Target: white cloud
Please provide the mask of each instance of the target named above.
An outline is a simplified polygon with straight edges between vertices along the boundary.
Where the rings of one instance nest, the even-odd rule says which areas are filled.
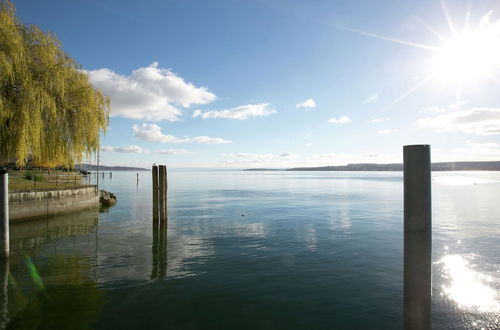
[[[141,125],[134,124],[132,128],[134,132],[134,136],[142,140],[150,142],[157,142],[166,144],[169,143],[186,143],[191,142],[207,144],[224,144],[231,143],[231,141],[226,140],[219,138],[214,138],[206,136],[187,137],[181,138],[176,137],[172,135],[166,135],[161,132],[161,127],[155,124],[144,123]]]
[[[441,107],[437,106],[433,106],[429,108],[429,111],[423,111],[425,112],[429,112],[442,113],[448,111],[448,109],[446,108]]]
[[[417,128],[430,128],[437,132],[462,132],[467,134],[488,135],[493,135],[500,134],[500,109],[488,108],[472,108],[474,109],[467,110],[444,114],[439,116],[419,119],[416,123]]]
[[[375,122],[381,122],[390,120],[390,118],[388,117],[378,117],[380,118],[376,118],[371,121]]]
[[[247,119],[250,117],[264,117],[276,113],[276,110],[271,108],[270,103],[262,103],[260,104],[254,104],[244,105],[232,108],[221,110],[211,110],[203,112],[202,110],[194,110],[192,117],[194,118],[199,117],[203,119],[212,118],[221,118],[243,120]]]
[[[380,130],[379,129],[378,134],[386,135],[391,133],[391,131],[386,129],[384,130]]]
[[[461,100],[454,102],[448,105],[448,108],[452,109],[457,110],[463,106],[463,105],[467,104],[467,101]]]
[[[161,150],[156,150],[155,153],[157,153],[165,155],[171,155],[186,154],[190,153],[190,152],[184,149],[159,149]]]
[[[498,148],[499,146],[499,144],[491,142],[478,143],[469,141],[466,141],[467,145],[474,148]]]
[[[360,153],[356,154],[340,152],[340,153],[333,152],[333,153],[322,154],[314,155],[311,160],[312,162],[323,165],[344,165],[352,163],[390,163],[401,162],[401,159],[390,154],[383,154],[375,152]]]
[[[492,142],[476,142],[466,141],[464,145],[453,149],[448,149],[444,150],[440,148],[431,148],[433,162],[434,161],[486,161],[496,160],[500,159],[500,145]]]
[[[440,106],[432,106],[427,110],[420,111],[420,113],[442,113],[450,111],[456,111],[458,110],[468,102],[466,101],[456,101],[444,107]]]
[[[347,116],[343,116],[339,118],[330,118],[328,121],[328,123],[337,124],[343,124],[351,122],[351,119]]]
[[[278,156],[282,158],[298,158],[299,156],[299,155],[289,152],[285,152],[278,155]]]
[[[204,87],[197,87],[180,77],[168,69],[158,67],[158,63],[154,62],[149,67],[142,67],[134,71],[128,76],[118,74],[107,68],[100,69],[87,72],[93,85],[102,90],[103,93],[111,97],[111,116],[116,116],[139,120],[158,121],[164,120],[175,121],[183,113],[178,107],[186,108],[194,104],[206,104],[216,99],[216,96]]]
[[[300,155],[289,152],[285,152],[279,154],[267,153],[263,154],[245,153],[228,154],[224,154],[221,156],[226,157],[232,158],[236,160],[226,161],[229,163],[262,163],[260,162],[266,163],[272,161],[292,160],[300,157]]]
[[[376,102],[379,98],[379,95],[376,93],[374,93],[372,94],[366,98],[363,102],[363,104],[368,104]]]
[[[310,147],[314,144],[310,143],[306,143],[305,145],[306,147]]]
[[[134,145],[128,145],[126,146],[119,147],[109,146],[104,146],[100,149],[105,152],[110,152],[129,153],[143,153],[147,151],[138,146]]]
[[[185,138],[179,138],[172,135],[166,135],[161,132],[161,127],[155,124],[150,124],[144,123],[141,125],[134,124],[132,127],[134,134],[134,136],[142,140],[150,142],[171,143],[183,143],[190,142]]]
[[[227,144],[232,143],[232,141],[221,139],[223,138],[216,138],[205,136],[195,136],[197,137],[188,138],[189,141],[187,142],[193,142],[205,144]]]
[[[276,155],[268,153],[269,154],[262,154],[244,153],[237,153],[235,154],[230,154],[227,156],[238,158],[260,159],[266,159],[275,158],[276,156]]]
[[[309,109],[314,108],[316,107],[316,103],[313,99],[309,99],[305,101],[297,104],[296,107],[296,108],[301,109],[299,108]]]

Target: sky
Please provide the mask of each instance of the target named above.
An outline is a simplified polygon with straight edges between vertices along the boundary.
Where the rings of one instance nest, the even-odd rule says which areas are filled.
[[[176,168],[286,168],[300,166],[341,165],[351,163],[385,163],[402,162],[402,145],[431,144],[432,161],[500,160],[500,1],[434,0],[339,1],[227,0],[222,1],[164,0],[131,1],[127,0],[13,0],[23,24],[33,24],[56,35],[65,49],[86,71],[92,84],[111,98],[111,110],[108,130],[101,140],[100,163],[107,165],[150,167],[154,162]]]

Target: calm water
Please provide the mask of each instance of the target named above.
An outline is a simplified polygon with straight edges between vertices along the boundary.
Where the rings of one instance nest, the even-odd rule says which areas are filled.
[[[7,289],[5,266],[0,273],[2,323],[8,317],[7,329],[149,329],[402,329],[402,187],[402,174],[394,172],[253,172],[231,171],[169,171],[169,202],[167,239],[153,242],[151,211],[151,180],[149,172],[140,172],[138,185],[135,172],[116,172],[100,180],[103,188],[115,192],[119,204],[105,212],[87,211],[60,218],[11,226],[12,257]],[[500,173],[486,172],[433,173],[433,327],[437,329],[496,329],[500,327]]]

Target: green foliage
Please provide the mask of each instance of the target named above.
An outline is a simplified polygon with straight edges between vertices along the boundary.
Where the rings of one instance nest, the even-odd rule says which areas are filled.
[[[40,165],[51,166],[60,165],[71,166],[76,162],[80,162],[82,157],[98,150],[100,131],[105,132],[108,121],[110,100],[90,84],[88,75],[81,68],[68,54],[64,52],[60,43],[54,35],[41,31],[38,27],[22,25],[16,16],[14,7],[9,0],[0,0],[0,142],[0,159],[16,159],[17,166],[24,166],[29,158]]]
[[[43,176],[35,174],[31,172],[27,172],[24,177],[25,179],[35,181],[46,181],[46,180]]]

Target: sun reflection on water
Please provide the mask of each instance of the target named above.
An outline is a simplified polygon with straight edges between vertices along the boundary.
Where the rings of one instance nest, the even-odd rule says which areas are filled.
[[[493,286],[495,279],[491,276],[476,272],[465,258],[459,255],[446,255],[436,263],[443,265],[443,277],[449,284],[442,284],[442,290],[441,294],[446,296],[457,304],[460,308],[474,310],[481,312],[500,312],[500,299],[499,294]]]

